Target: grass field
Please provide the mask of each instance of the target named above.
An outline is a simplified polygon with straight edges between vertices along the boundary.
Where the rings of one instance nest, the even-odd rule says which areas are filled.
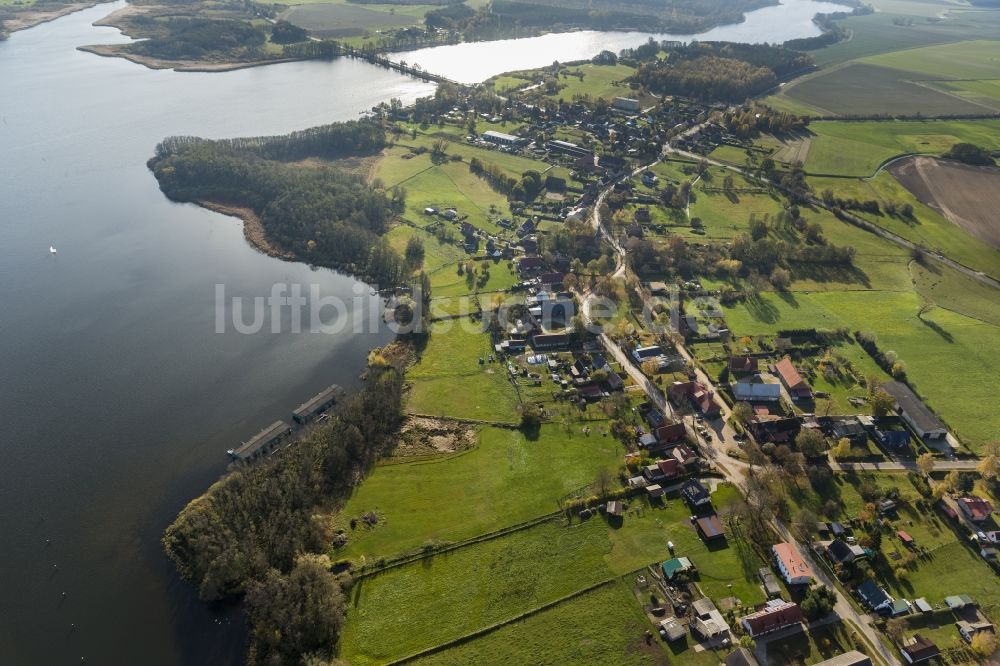
[[[793,106],[784,105],[787,110],[798,108],[811,110],[810,115],[872,115],[876,114],[913,115],[984,114],[991,110],[969,99],[948,94],[913,81],[914,74],[898,69],[874,65],[864,62],[824,70],[787,85],[776,95],[766,100],[781,107],[782,103],[776,100],[788,100]]]
[[[594,99],[600,98],[611,99],[617,96],[628,97],[634,97],[634,92],[627,85],[621,82],[635,72],[634,68],[624,65],[606,65],[584,64],[570,69],[558,78],[563,87],[556,93],[550,96],[567,100],[571,100],[575,97],[582,96]],[[575,75],[577,73],[583,74],[582,79]]]
[[[929,80],[942,79],[955,79],[968,80],[1000,78],[1000,41],[986,40],[976,40],[911,49],[862,58],[863,62],[918,74]]]
[[[487,427],[480,429],[477,448],[463,453],[425,461],[379,466],[357,490],[341,512],[341,523],[368,511],[375,511],[382,521],[374,529],[353,531],[347,547],[338,551],[336,556],[349,558],[386,556],[420,547],[428,540],[456,541],[489,532],[559,510],[559,498],[592,484],[599,468],[615,469],[625,452],[615,439],[565,430],[557,424],[544,425],[537,439],[528,440],[521,431]]]
[[[681,500],[670,499],[664,507],[653,508],[642,501],[632,501],[621,526],[613,529],[600,517],[568,527],[552,521],[403,566],[361,581],[354,589],[349,619],[342,641],[341,656],[355,663],[364,664],[396,658],[454,639],[562,597],[591,585],[669,558],[666,541],[673,540],[676,554],[690,557],[699,569],[698,586],[711,597],[735,596],[748,606],[765,599],[755,576],[763,561],[732,533],[726,545],[707,547],[688,521],[689,512]],[[722,512],[739,496],[733,488],[723,485],[713,495],[713,504]],[[573,662],[575,644],[571,643],[551,663]],[[398,617],[412,618],[408,632],[401,632],[392,629]]]
[[[647,646],[641,635],[650,627],[634,597],[622,582],[613,582],[522,620],[512,623],[484,636],[415,662],[418,666],[440,666],[490,663],[500,665],[518,666],[529,663],[562,664],[574,663],[636,665],[665,663],[665,655],[659,641]],[[707,657],[699,661],[687,661],[696,654],[691,652],[684,662],[695,665],[704,662],[705,666],[716,666],[718,658],[710,652],[697,654]]]
[[[468,320],[447,320],[432,325],[428,342],[420,357],[420,361],[408,371],[407,378],[413,385],[407,401],[407,409],[412,412],[432,415],[516,423],[518,400],[514,387],[507,378],[505,367],[496,363],[480,365],[479,358],[485,358],[493,351],[489,335],[472,329],[477,325]]]
[[[1000,362],[990,350],[1000,343],[1000,327],[943,309],[935,309],[918,319],[917,312],[923,301],[915,292],[871,291],[828,291],[784,295],[764,294],[755,301],[741,304],[727,310],[727,320],[735,335],[773,334],[783,328],[828,328],[846,327],[850,330],[869,330],[877,333],[880,348],[895,351],[908,367],[907,376],[917,391],[963,441],[975,449],[992,440],[1000,427],[1000,415],[983,410],[969,394],[990,380],[1000,369]],[[962,377],[961,385],[970,389],[954,390],[956,377]]]
[[[809,173],[819,175],[871,176],[882,162],[896,155],[912,152],[942,154],[955,143],[967,142],[993,149],[1000,149],[1000,120],[941,121],[929,120],[915,121],[869,121],[859,122],[837,121],[819,121],[811,123],[809,128],[814,134],[805,167]]]
[[[885,214],[875,215],[858,211],[853,213],[869,220],[895,234],[943,254],[974,269],[993,275],[1000,275],[1000,252],[978,239],[971,236],[932,209],[922,204],[887,171],[881,171],[877,177],[870,179],[822,178],[810,178],[809,182],[817,193],[830,188],[837,197],[879,201],[883,208],[888,201],[899,204],[908,203],[914,207],[914,215],[912,219]]]
[[[359,36],[368,32],[419,25],[423,23],[424,15],[427,11],[434,9],[434,5],[353,4],[344,0],[321,1],[309,0],[292,0],[284,4],[293,5],[281,14],[282,18],[308,30],[315,35],[321,37],[342,37]]]

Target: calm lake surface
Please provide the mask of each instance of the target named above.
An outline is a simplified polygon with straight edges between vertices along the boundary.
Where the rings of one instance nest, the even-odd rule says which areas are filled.
[[[225,451],[333,382],[356,388],[367,350],[390,339],[388,332],[326,334],[215,334],[215,290],[222,283],[230,296],[266,297],[274,283],[318,284],[323,294],[351,301],[368,289],[346,276],[266,257],[246,245],[239,221],[164,199],[145,164],[158,140],[173,133],[217,137],[280,133],[355,116],[394,96],[408,102],[433,90],[433,86],[355,61],[292,63],[214,74],[153,71],[119,59],[102,58],[74,50],[79,45],[122,41],[116,30],[90,26],[122,3],[96,7],[12,36],[0,45],[0,288],[0,535],[0,664],[143,664],[222,664],[242,662],[245,633],[239,614],[202,606],[190,586],[178,581],[158,542],[163,529],[186,502],[204,490],[226,467]],[[575,33],[504,42],[442,47],[399,56],[452,78],[474,82],[506,70],[580,58],[641,43],[649,35],[634,33]],[[835,6],[801,1],[752,13],[744,24],[713,30],[702,38],[777,41],[816,34],[810,16]],[[378,303],[365,297],[348,317],[361,317]]]

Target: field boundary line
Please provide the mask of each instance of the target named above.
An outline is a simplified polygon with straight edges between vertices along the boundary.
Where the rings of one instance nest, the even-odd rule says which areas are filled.
[[[416,659],[438,653],[484,636],[512,623],[525,619],[578,597],[618,581],[621,577],[616,575],[549,602],[523,612],[515,616],[487,626],[446,642],[386,663],[390,666],[408,663]]]
[[[480,543],[509,535],[557,519],[562,515],[562,511],[554,511],[525,521],[443,546],[426,552],[422,550],[413,554],[401,556],[396,560],[391,561],[379,568],[359,572],[353,576],[355,583],[406,565],[412,564],[427,558],[457,550]]]

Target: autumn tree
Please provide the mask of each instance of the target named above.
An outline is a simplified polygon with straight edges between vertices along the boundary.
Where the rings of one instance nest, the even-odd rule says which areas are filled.
[[[895,403],[895,399],[892,395],[880,388],[876,388],[870,393],[869,402],[873,416],[880,417],[886,416],[894,407]]]
[[[917,457],[916,462],[918,467],[925,475],[929,475],[933,471],[935,464],[933,453],[927,452]]]

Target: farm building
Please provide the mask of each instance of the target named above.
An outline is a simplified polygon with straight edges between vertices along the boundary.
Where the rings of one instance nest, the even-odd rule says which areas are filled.
[[[529,140],[517,136],[490,130],[483,133],[480,137],[485,141],[498,145],[507,146],[517,146],[526,144]]]
[[[734,396],[737,401],[758,402],[777,402],[781,396],[781,388],[780,384],[746,381],[742,380],[735,383],[733,388]]]
[[[804,399],[810,399],[812,396],[812,390],[808,383],[804,380],[788,356],[773,365],[773,370],[777,375],[793,400]]]
[[[895,407],[901,416],[914,430],[920,437],[930,439],[941,438],[947,436],[947,429],[943,422],[935,415],[925,405],[907,385],[897,381],[889,381],[882,388],[895,398]]]
[[[795,545],[790,543],[779,543],[772,546],[772,552],[779,572],[789,585],[801,585],[810,584],[813,579],[813,573],[811,568],[804,560]]]

